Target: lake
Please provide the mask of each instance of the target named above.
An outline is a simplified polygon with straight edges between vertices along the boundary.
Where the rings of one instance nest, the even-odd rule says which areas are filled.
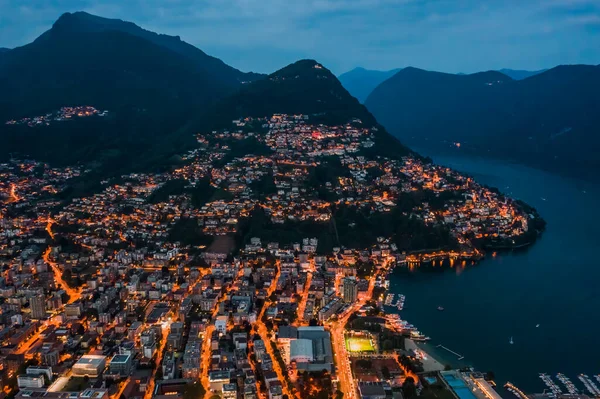
[[[431,156],[435,162],[469,174],[482,183],[497,187],[505,193],[533,205],[547,222],[546,230],[538,241],[528,249],[490,256],[475,265],[447,267],[422,267],[412,271],[399,266],[390,277],[391,292],[406,294],[405,310],[400,313],[402,318],[417,326],[420,331],[433,339],[425,348],[445,362],[456,362],[456,357],[436,346],[440,344],[464,356],[463,364],[470,365],[483,372],[494,371],[498,385],[510,381],[527,392],[542,392],[545,387],[537,373],[565,373],[581,390],[583,386],[577,378],[579,373],[600,374],[600,341],[598,334],[600,327],[600,268],[597,262],[600,241],[598,208],[600,193],[599,185],[558,176],[522,165],[455,155],[436,155],[417,149],[421,154]],[[445,311],[437,311],[438,306],[444,307]]]

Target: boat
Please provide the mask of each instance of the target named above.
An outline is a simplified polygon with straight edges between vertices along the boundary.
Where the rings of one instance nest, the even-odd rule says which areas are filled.
[[[514,345],[513,337],[511,336],[509,343],[512,345],[513,343]]]
[[[430,337],[426,336],[419,331],[415,330],[414,330],[410,332],[410,336],[414,341],[418,341],[423,342],[427,341],[431,339]]]
[[[536,324],[536,328],[539,328],[540,326],[540,324]]]
[[[390,306],[394,298],[395,294],[388,294],[385,299],[385,305]]]
[[[438,306],[437,309],[439,311],[444,311],[444,307],[440,306]]]

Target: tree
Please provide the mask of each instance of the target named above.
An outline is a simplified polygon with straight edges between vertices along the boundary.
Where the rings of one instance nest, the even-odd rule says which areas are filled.
[[[413,398],[417,396],[417,392],[415,382],[413,378],[409,376],[407,376],[402,386],[403,397],[408,399],[409,398]]]
[[[363,369],[368,369],[372,367],[372,362],[369,360],[365,359],[361,359],[356,362],[356,364],[357,366]]]
[[[183,394],[183,399],[197,399],[203,397],[204,397],[205,391],[205,390],[202,385],[196,381],[194,383],[190,384],[186,384]]]
[[[392,340],[391,339],[387,339],[383,341],[382,346],[383,350],[390,350],[394,349],[394,344]]]
[[[391,378],[391,374],[389,368],[387,366],[383,366],[381,369],[381,372],[384,378],[384,379],[389,380]]]

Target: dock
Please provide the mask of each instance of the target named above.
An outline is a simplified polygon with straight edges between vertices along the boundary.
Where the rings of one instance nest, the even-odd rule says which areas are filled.
[[[464,359],[464,356],[461,355],[440,344],[440,345],[435,346],[438,348],[441,348],[451,353],[456,356],[457,356],[457,360],[459,360],[459,361]]]

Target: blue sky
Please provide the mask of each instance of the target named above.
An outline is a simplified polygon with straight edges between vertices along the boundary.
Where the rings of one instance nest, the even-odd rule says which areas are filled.
[[[373,69],[388,69],[407,66],[450,72],[472,72],[506,67],[517,69],[539,69],[561,64],[600,64],[600,0],[264,0],[0,0],[0,47],[14,47],[28,43],[51,26],[62,13],[82,10],[101,16],[129,20],[149,30],[179,36],[184,40],[244,71],[271,72],[300,58],[314,58],[338,74],[358,66]]]

